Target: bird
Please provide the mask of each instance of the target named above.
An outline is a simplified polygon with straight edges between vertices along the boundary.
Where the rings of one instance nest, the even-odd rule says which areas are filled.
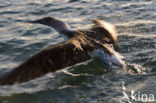
[[[54,45],[47,47],[31,57],[24,62],[18,66],[0,76],[0,85],[12,85],[16,83],[20,83],[35,79],[36,78],[40,77],[50,72],[54,72],[58,70],[62,69],[66,67],[72,66],[78,63],[84,62],[88,60],[92,59],[92,52],[96,54],[100,57],[101,61],[108,67],[112,66],[110,65],[115,65],[119,67],[123,68],[125,65],[122,59],[124,58],[117,57],[116,53],[112,48],[116,43],[118,41],[117,34],[115,27],[110,23],[97,19],[93,19],[92,21],[93,25],[91,28],[83,30],[77,30],[71,29],[69,25],[66,22],[54,17],[44,17],[44,18],[33,20],[28,21],[28,23],[35,24],[40,24],[51,27],[52,28],[56,30],[65,40],[65,42]]]

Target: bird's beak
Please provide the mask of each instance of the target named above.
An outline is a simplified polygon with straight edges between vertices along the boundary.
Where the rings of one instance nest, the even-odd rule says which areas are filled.
[[[32,21],[28,21],[28,23],[38,24],[42,24],[42,20],[36,20]]]

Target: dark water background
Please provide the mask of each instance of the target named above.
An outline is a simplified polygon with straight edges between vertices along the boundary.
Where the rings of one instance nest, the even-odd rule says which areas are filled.
[[[112,23],[116,26],[119,33],[119,41],[115,50],[124,56],[131,67],[139,72],[134,75],[132,75],[124,71],[120,68],[112,68],[112,70],[107,71],[104,65],[100,62],[98,58],[95,59],[89,63],[83,64],[59,71],[55,73],[50,73],[40,78],[24,83],[11,86],[6,86],[0,87],[0,103],[125,103],[127,102],[122,100],[123,92],[130,96],[130,91],[133,90],[138,93],[154,94],[156,103],[156,29],[156,0],[0,0],[0,74],[12,69],[42,49],[49,45],[53,45],[63,41],[62,37],[52,29],[48,27],[40,25],[31,25],[26,23],[26,21],[36,19],[47,16],[57,17],[69,23],[72,28],[89,28],[91,23],[90,20],[94,18],[98,18]],[[125,86],[126,90],[123,90]],[[135,103],[141,103],[140,101]]]

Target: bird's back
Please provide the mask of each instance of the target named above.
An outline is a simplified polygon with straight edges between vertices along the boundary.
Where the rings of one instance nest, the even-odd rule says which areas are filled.
[[[117,36],[117,32],[115,26],[107,22],[96,19],[93,20],[94,25],[89,29],[83,30],[77,30],[73,32],[67,32],[66,35],[70,38],[71,38],[78,35],[84,35],[96,40],[100,42],[100,43],[113,44],[114,44],[118,41]]]

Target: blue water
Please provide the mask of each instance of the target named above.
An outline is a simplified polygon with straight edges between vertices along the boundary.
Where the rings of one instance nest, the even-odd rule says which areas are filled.
[[[27,21],[37,19],[47,16],[57,17],[67,22],[73,29],[80,29],[89,28],[91,25],[91,19],[98,18],[113,23],[116,27],[119,34],[119,41],[115,49],[126,58],[128,66],[126,67],[136,72],[132,74],[123,70],[120,68],[112,67],[112,70],[107,70],[104,64],[97,58],[88,63],[78,65],[64,69],[55,73],[50,73],[40,78],[24,83],[11,86],[4,86],[0,87],[0,103],[131,103],[143,103],[139,101],[127,101],[122,99],[124,95],[123,91],[129,96],[132,89],[135,93],[146,94],[153,94],[155,97],[155,103],[156,103],[156,63],[156,0],[0,0],[0,75],[12,69],[39,51],[48,46],[57,44],[65,40],[54,30],[48,27],[41,25],[32,25],[25,22]]]

